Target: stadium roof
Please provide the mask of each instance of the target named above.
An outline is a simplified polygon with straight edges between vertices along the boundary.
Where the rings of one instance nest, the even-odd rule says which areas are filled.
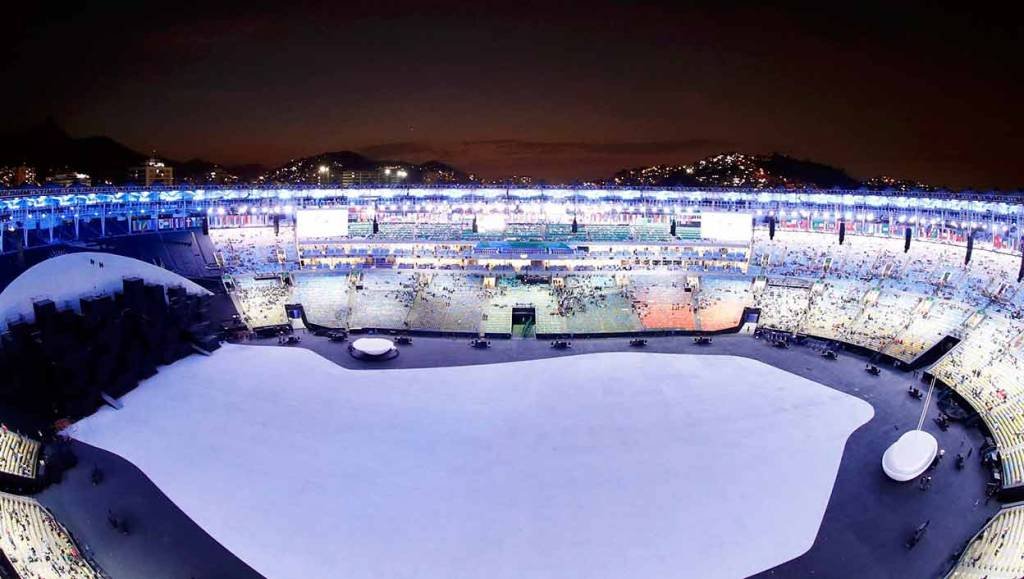
[[[89,206],[184,202],[204,205],[241,201],[284,201],[311,202],[337,200],[420,199],[454,200],[541,200],[677,202],[693,204],[724,203],[779,204],[803,206],[856,206],[905,209],[967,211],[1005,215],[1024,213],[1024,196],[999,193],[901,192],[858,190],[794,191],[790,190],[687,188],[548,188],[428,187],[398,188],[394,187],[332,188],[290,186],[286,187],[245,187],[177,188],[110,187],[24,190],[7,191],[7,196],[0,197],[0,211],[6,211]]]

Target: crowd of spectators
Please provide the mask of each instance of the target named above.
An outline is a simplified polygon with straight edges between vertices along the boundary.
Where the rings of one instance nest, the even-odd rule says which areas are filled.
[[[0,493],[0,550],[21,579],[100,579],[100,575],[83,556],[68,533],[43,506],[31,498]]]
[[[36,477],[39,458],[40,444],[37,440],[24,436],[8,429],[7,425],[0,425],[0,472],[30,479]]]

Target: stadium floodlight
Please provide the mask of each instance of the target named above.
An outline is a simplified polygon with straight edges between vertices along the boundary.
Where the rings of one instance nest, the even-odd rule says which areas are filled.
[[[329,170],[329,168],[325,165],[320,165],[318,170],[320,174],[326,174]]]

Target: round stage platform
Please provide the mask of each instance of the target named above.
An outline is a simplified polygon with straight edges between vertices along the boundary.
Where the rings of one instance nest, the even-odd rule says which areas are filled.
[[[937,454],[938,446],[936,438],[931,434],[921,430],[912,430],[905,433],[884,452],[882,460],[882,468],[891,479],[902,482],[911,480],[922,474],[931,464]]]
[[[378,359],[383,360],[392,358],[398,354],[394,344],[391,340],[383,338],[361,338],[352,342],[349,347],[350,354],[357,358],[364,359]]]

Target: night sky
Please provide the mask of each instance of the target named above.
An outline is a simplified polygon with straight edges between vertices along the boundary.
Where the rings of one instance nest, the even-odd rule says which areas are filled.
[[[444,4],[378,1],[371,2],[232,4],[105,2],[67,8],[32,1],[2,16],[6,40],[0,46],[4,85],[3,127],[18,128],[52,116],[74,136],[106,134],[136,149],[179,159],[199,157],[226,164],[258,162],[269,165],[328,150],[356,150],[374,157],[419,161],[439,159],[486,176],[525,174],[555,180],[606,177],[619,168],[658,163],[685,163],[716,152],[784,153],[838,165],[860,179],[884,174],[955,187],[1022,187],[1024,178],[1024,10],[996,11],[996,4],[975,2],[945,9],[923,3],[898,6],[821,2],[785,9],[722,2],[712,7],[622,1],[585,3],[472,2]]]

